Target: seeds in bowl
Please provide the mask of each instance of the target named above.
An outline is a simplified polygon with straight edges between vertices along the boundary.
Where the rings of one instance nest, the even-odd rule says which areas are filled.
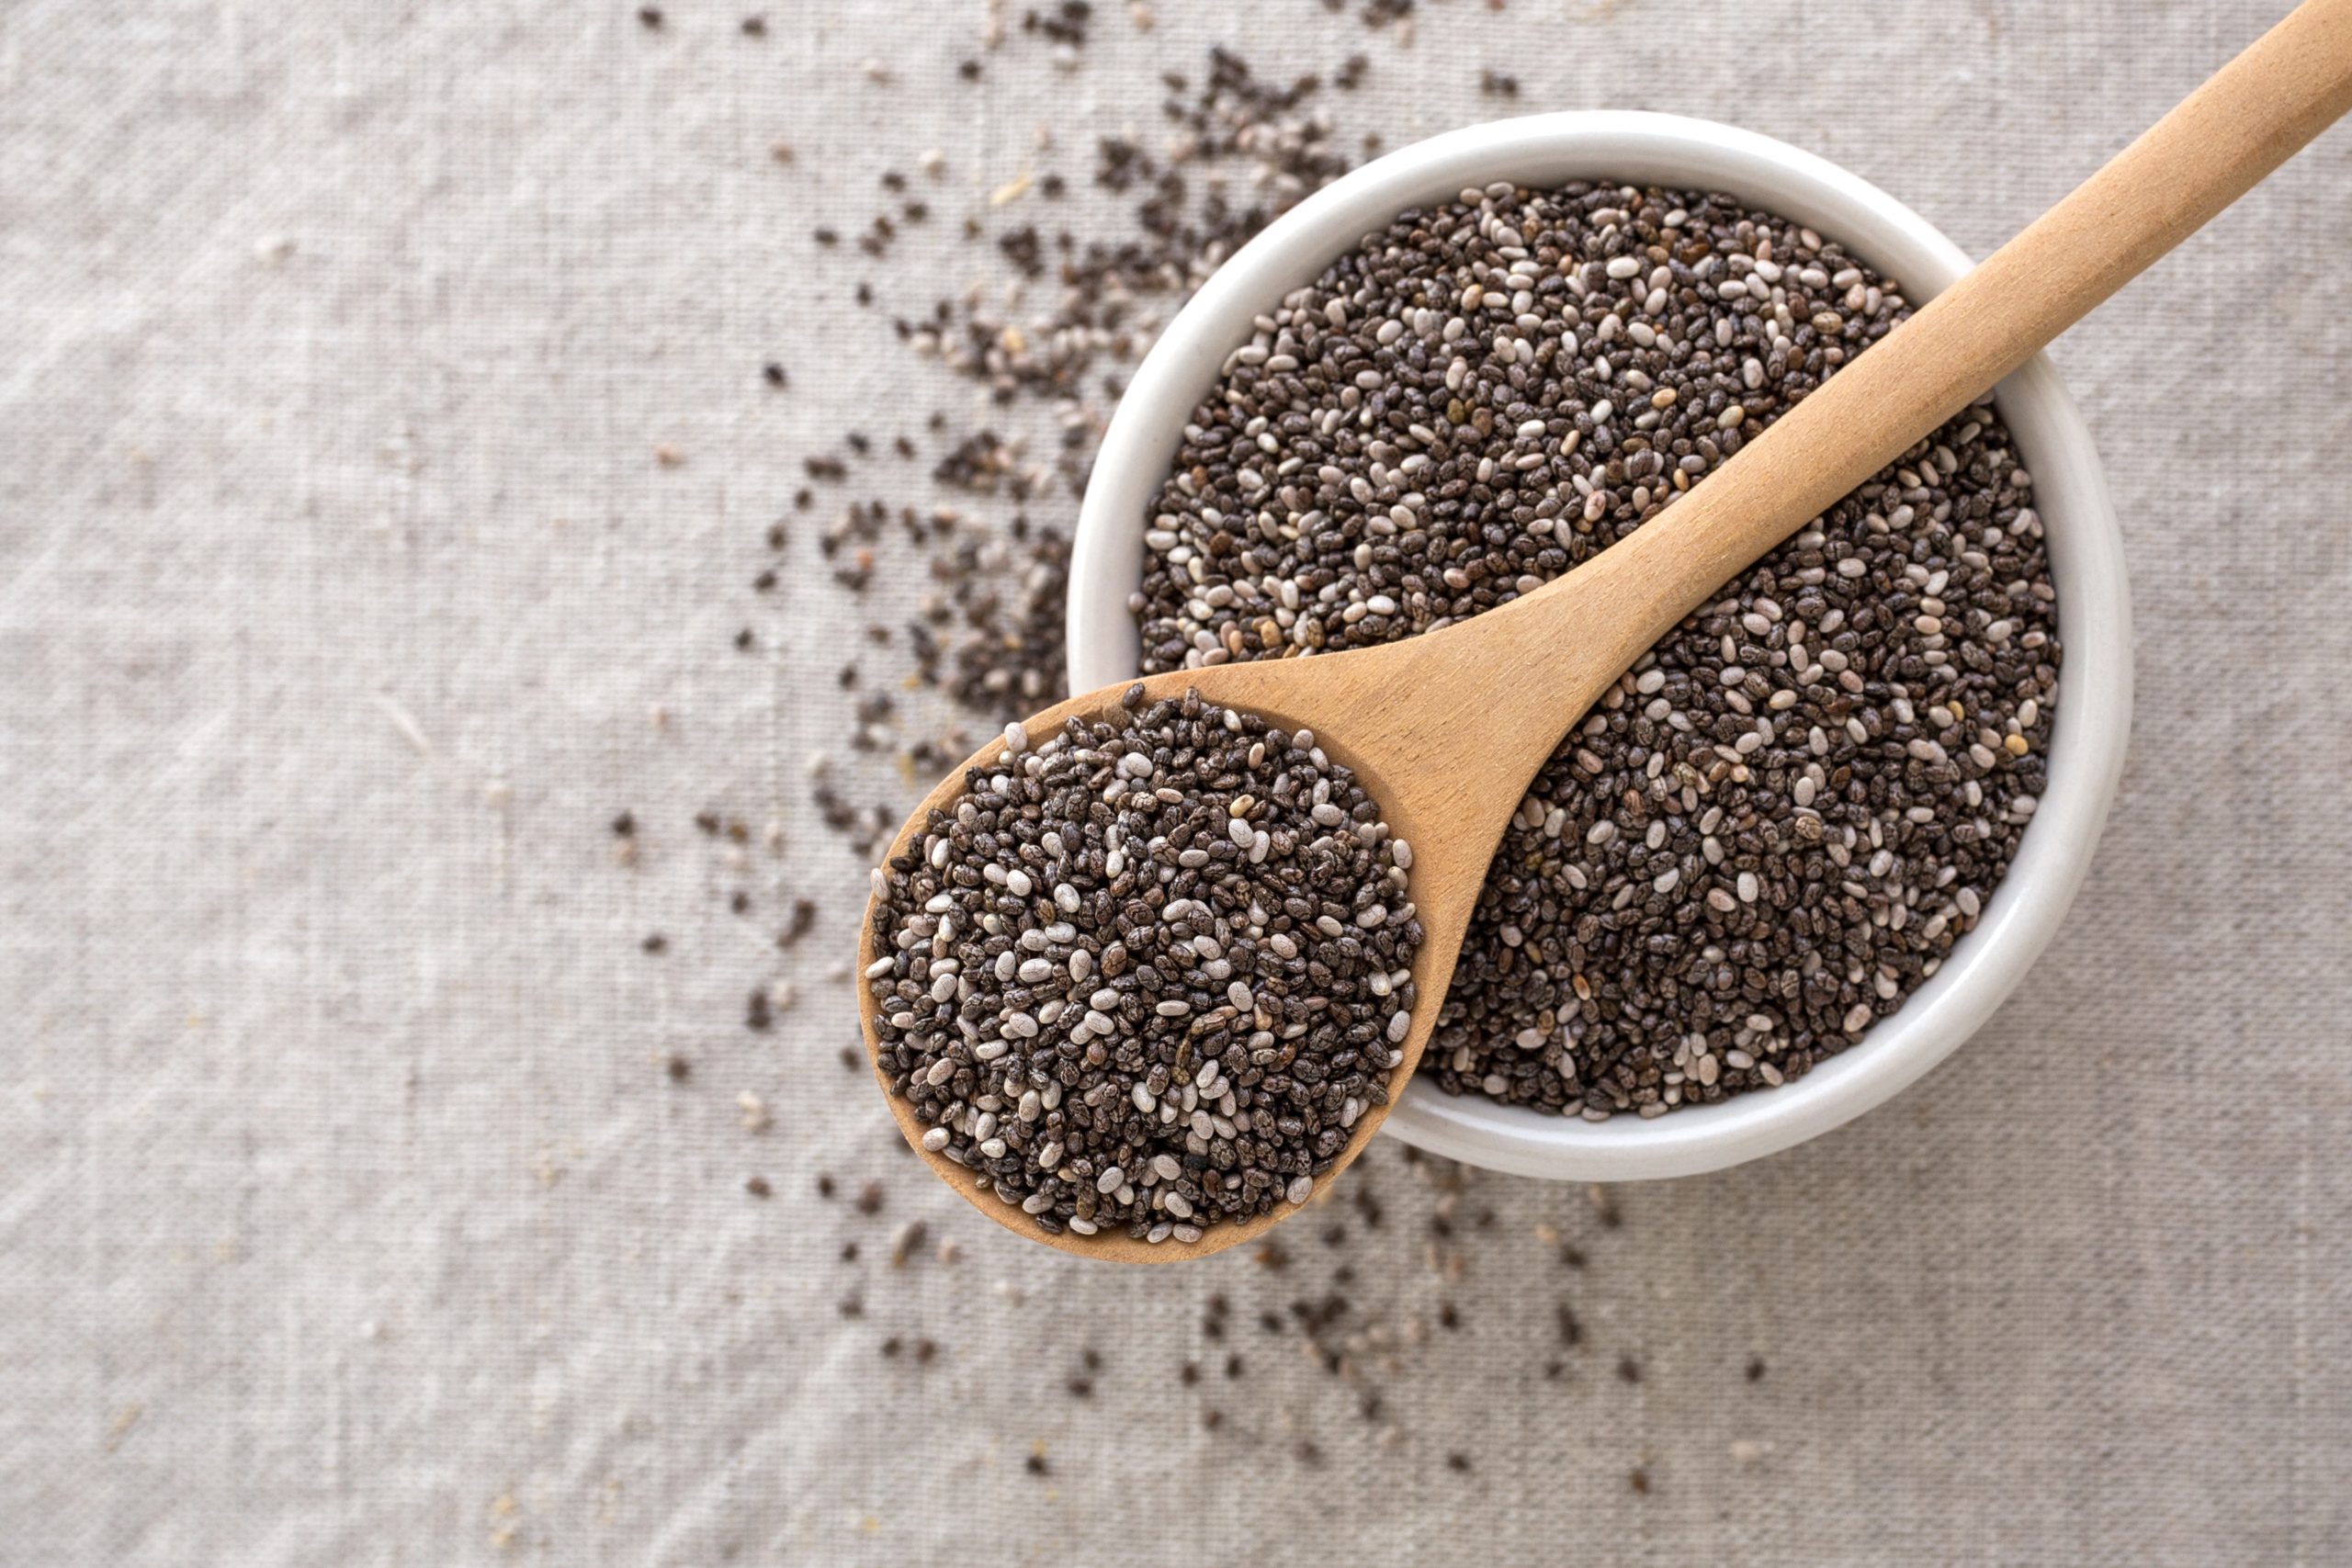
[[[1198,1240],[1204,1228],[1305,1201],[1366,1110],[1385,1103],[1416,1000],[1409,967],[1423,935],[1407,886],[1409,853],[1348,769],[1328,759],[1310,731],[1287,732],[1196,695],[1148,703],[1137,684],[1111,721],[1075,719],[1036,745],[1016,723],[997,762],[967,772],[964,792],[876,875],[875,958],[865,973],[882,1073],[924,1126],[922,1147],[964,1167],[1046,1233],[1118,1230],[1149,1242]]]
[[[1980,916],[2039,801],[2058,680],[2055,597],[2029,477],[1991,404],[1980,402],[1771,553],[1648,652],[1566,740],[1530,789],[1493,862],[1424,1065],[1442,1088],[1590,1118],[1664,1111],[1787,1081],[1896,1010]],[[1909,312],[1900,289],[1809,230],[1708,194],[1578,184],[1544,193],[1500,184],[1397,217],[1263,317],[1194,412],[1151,513],[1136,612],[1148,671],[1376,645],[1485,613],[1569,570],[1645,522]]]

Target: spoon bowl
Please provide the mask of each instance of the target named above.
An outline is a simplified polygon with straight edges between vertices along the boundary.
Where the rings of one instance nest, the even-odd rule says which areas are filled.
[[[1443,716],[1464,711],[1440,680],[1416,679],[1431,671],[1400,667],[1427,661],[1349,655],[1311,660],[1231,664],[1150,676],[1069,698],[1023,723],[1038,742],[1059,732],[1070,719],[1113,720],[1122,714],[1124,694],[1139,683],[1148,700],[1181,697],[1189,690],[1219,705],[1247,711],[1286,731],[1310,728],[1325,754],[1351,771],[1379,808],[1393,835],[1414,847],[1408,890],[1425,934],[1410,966],[1419,999],[1384,1101],[1365,1107],[1342,1150],[1315,1180],[1311,1203],[1358,1156],[1392,1109],[1428,1043],[1492,846],[1517,798],[1470,785],[1464,771],[1435,765],[1430,750],[1455,734]],[[1128,1262],[1158,1262],[1214,1252],[1255,1238],[1296,1208],[1286,1203],[1246,1220],[1208,1225],[1198,1242],[1149,1244],[1123,1233],[1045,1233],[967,1168],[921,1145],[927,1127],[883,1069],[873,1009],[861,990],[862,1030],[868,1055],[895,1120],[920,1157],[989,1217],[1021,1235],[1072,1253]],[[908,852],[921,840],[933,811],[950,807],[964,791],[968,773],[991,769],[1006,755],[1001,736],[985,744],[926,796],[889,847],[885,863]],[[883,917],[878,888],[861,930],[857,964],[860,977],[876,960]],[[1417,645],[1401,644],[1365,654],[1403,654]]]

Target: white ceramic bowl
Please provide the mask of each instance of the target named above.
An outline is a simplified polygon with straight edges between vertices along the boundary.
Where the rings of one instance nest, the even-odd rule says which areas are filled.
[[[1788,1085],[1645,1121],[1626,1114],[1598,1123],[1411,1086],[1385,1127],[1428,1151],[1507,1172],[1563,1179],[1611,1180],[1694,1174],[1767,1155],[1823,1133],[1888,1099],[1962,1043],[2010,993],[2055,930],[2087,869],[2125,755],[2132,690],[2128,592],[2120,540],[2103,473],[2077,409],[2045,360],[2038,357],[1998,387],[1997,404],[2034,476],[2058,592],[2064,664],[2046,792],[2007,877],[1935,976],[1856,1044]],[[1650,113],[1562,112],[1485,124],[1438,136],[1380,158],[1299,204],[1230,258],[1170,322],[1123,397],[1098,454],[1074,543],[1069,606],[1069,672],[1073,691],[1103,686],[1137,671],[1140,642],[1126,604],[1140,578],[1145,515],[1191,412],[1257,315],[1398,212],[1501,179],[1544,188],[1585,178],[1716,190],[1809,226],[1900,283],[1915,303],[1950,285],[1970,266],[1968,256],[1928,221],[1874,186],[1817,157],[1770,138],[1707,121]]]

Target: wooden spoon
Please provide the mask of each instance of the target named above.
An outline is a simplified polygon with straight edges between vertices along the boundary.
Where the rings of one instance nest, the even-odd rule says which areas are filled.
[[[2352,107],[2352,0],[2307,0],[2032,225],[1753,438],[1714,473],[1642,527],[1566,576],[1497,609],[1430,635],[1338,655],[1224,664],[1144,678],[1153,699],[1197,689],[1211,702],[1252,712],[1284,728],[1312,728],[1328,754],[1351,769],[1413,852],[1409,888],[1426,935],[1412,969],[1419,995],[1390,1095],[1401,1094],[1427,1043],[1497,842],[1532,780],[1572,726],[1645,650],[1744,569],[1897,457],[2213,216]],[[925,1127],[894,1094],[888,1103],[916,1153],[985,1214],[1022,1235],[1080,1255],[1140,1263],[1201,1256],[1255,1237],[1295,1211],[1288,1203],[1246,1222],[1210,1224],[1197,1242],[1149,1245],[1121,1233],[1046,1235],[957,1163],[919,1147]],[[918,807],[889,851],[895,859],[964,788],[966,769],[990,768],[1004,750],[1001,739],[983,747]],[[1027,734],[1043,741],[1070,717],[1115,716],[1124,684],[1069,699],[1025,721]],[[1343,1152],[1314,1185],[1319,1195],[1375,1133],[1389,1107],[1368,1107]],[[877,909],[870,906],[858,949],[861,973],[874,960]],[[868,1055],[876,1053],[876,1018],[860,994]]]

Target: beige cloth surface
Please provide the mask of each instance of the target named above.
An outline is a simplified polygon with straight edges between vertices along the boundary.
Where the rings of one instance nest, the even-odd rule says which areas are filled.
[[[670,0],[658,34],[620,4],[18,3],[0,13],[0,1564],[275,1563],[2339,1562],[2352,1555],[2351,853],[2345,671],[2352,666],[2352,133],[2340,129],[2056,349],[2107,457],[2128,535],[2141,636],[2136,742],[2098,864],[2064,933],[1992,1027],[1897,1103],[1757,1167],[1614,1192],[1614,1228],[1585,1190],[1472,1173],[1436,1235],[1437,1190],[1387,1145],[1366,1162],[1386,1220],[1328,1248],[1303,1224],[1280,1271],[1234,1254],[1179,1274],[1091,1269],[994,1232],[902,1158],[869,1083],[838,1063],[854,1015],[829,963],[849,942],[863,869],[809,811],[804,764],[844,720],[832,679],[863,611],[817,573],[763,601],[746,587],[806,452],[976,410],[973,389],[910,358],[884,319],[1003,269],[955,229],[1022,170],[1071,174],[1070,225],[1112,228],[1085,181],[1094,135],[1159,130],[1154,76],[1229,41],[1269,75],[1372,61],[1340,124],[1399,141],[1516,107],[1643,106],[1722,117],[1814,147],[1898,192],[1981,254],[2282,10],[2282,4],[1422,4],[1410,46],[1306,0],[1159,4],[1149,35],[1105,0],[1077,73],[1015,35],[968,85],[983,6],[770,4],[764,41],[735,29],[760,0]],[[855,232],[925,146],[949,154],[933,220],[879,264],[809,243],[818,222]],[[1326,1295],[1340,1265],[1384,1411],[1256,1319]],[[689,822],[705,807],[784,825],[786,850],[734,864]],[[740,1026],[746,990],[787,977],[804,998],[765,1036]],[[878,1216],[812,1199],[818,1172],[887,1188]],[[820,901],[817,933],[779,957],[772,927],[794,896]],[[639,865],[616,867],[608,819],[626,807],[643,823]],[[906,799],[885,762],[847,758],[856,794]],[[1484,66],[1520,79],[1516,105],[1478,96]],[[931,1235],[894,1270],[890,1237],[914,1217]],[[746,1133],[738,1091],[763,1096],[776,1124]],[[1213,1292],[1232,1303],[1225,1342],[1201,1326]]]

